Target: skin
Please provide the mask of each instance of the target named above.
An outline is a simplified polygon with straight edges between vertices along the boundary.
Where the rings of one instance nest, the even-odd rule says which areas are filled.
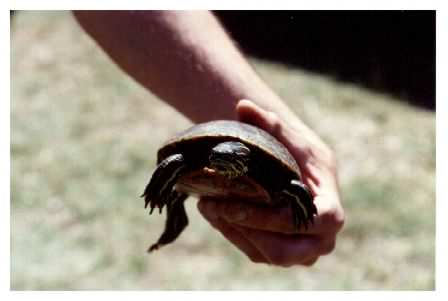
[[[198,203],[199,210],[211,225],[253,261],[281,266],[312,265],[319,257],[333,251],[337,235],[344,223],[344,214],[339,195],[335,156],[326,144],[294,114],[291,110],[256,73],[234,45],[219,23],[209,11],[141,11],[137,12],[123,11],[83,11],[73,13],[82,27],[126,73],[194,122],[203,122],[218,119],[237,119],[263,128],[285,144],[298,163],[303,174],[303,181],[311,188],[319,215],[315,219],[315,223],[306,232],[296,233],[291,222],[291,214],[288,208],[275,211],[260,208],[243,203],[223,204],[210,199],[201,199]]]

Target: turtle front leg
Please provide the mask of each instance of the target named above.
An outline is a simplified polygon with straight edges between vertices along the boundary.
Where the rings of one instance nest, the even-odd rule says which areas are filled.
[[[313,198],[309,190],[306,185],[297,180],[291,180],[290,184],[282,192],[282,197],[287,200],[292,210],[293,217],[293,221],[298,231],[302,223],[307,231],[308,228],[308,222],[313,223],[314,219],[314,214],[317,214],[317,209],[313,202]]]
[[[164,231],[156,243],[150,246],[147,252],[151,252],[158,249],[162,246],[171,243],[178,237],[188,224],[188,218],[184,206],[184,202],[188,196],[187,194],[180,193],[175,190],[172,190],[167,203],[167,218],[165,227]]]
[[[161,212],[164,205],[168,204],[171,199],[170,196],[174,186],[180,176],[184,174],[186,170],[185,160],[181,154],[173,154],[162,161],[157,167],[150,181],[147,185],[144,192],[141,197],[144,197],[145,201],[145,209],[150,205],[150,213],[151,215],[155,207],[158,207],[160,212]]]

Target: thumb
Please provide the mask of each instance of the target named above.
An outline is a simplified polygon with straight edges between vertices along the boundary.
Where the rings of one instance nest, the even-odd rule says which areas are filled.
[[[237,114],[240,121],[254,125],[263,129],[268,132],[277,137],[281,132],[281,121],[275,113],[266,110],[262,108],[253,102],[246,99],[244,99],[239,101],[236,107]]]
[[[304,126],[300,126],[296,124],[295,128],[292,127],[275,113],[262,108],[250,100],[244,99],[239,101],[236,107],[237,114],[240,121],[254,125],[268,132],[286,146],[296,160],[298,160],[299,165],[302,165],[304,160],[309,154],[309,137],[312,137],[312,133]]]

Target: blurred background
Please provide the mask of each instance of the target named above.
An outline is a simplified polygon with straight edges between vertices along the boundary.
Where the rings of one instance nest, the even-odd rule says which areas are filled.
[[[79,27],[69,12],[30,12],[20,11],[11,20],[11,290],[115,289],[200,290],[230,289],[317,290],[339,289],[356,290],[373,289],[434,290],[435,176],[435,12],[219,12],[218,16],[261,76],[293,109],[311,127],[335,150],[338,158],[341,189],[347,220],[334,252],[321,258],[312,268],[276,268],[252,263],[206,223],[197,211],[195,198],[186,202],[191,224],[175,243],[149,256],[145,252],[148,245],[157,239],[163,228],[165,216],[148,216],[139,197],[155,166],[156,152],[159,145],[172,135],[189,126],[190,122],[120,71]]]
[[[327,11],[245,11],[217,11],[217,15],[245,52],[257,57],[285,63],[309,70],[329,75],[342,81],[354,82],[362,86],[389,93],[413,104],[431,110],[435,110],[435,11],[344,11],[335,12]]]

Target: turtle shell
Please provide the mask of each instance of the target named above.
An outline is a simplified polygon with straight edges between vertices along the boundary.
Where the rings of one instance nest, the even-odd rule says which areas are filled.
[[[229,120],[218,120],[199,124],[192,127],[178,134],[164,144],[158,151],[158,163],[168,156],[177,152],[179,148],[191,147],[195,147],[195,143],[200,143],[200,141],[217,143],[232,140],[237,140],[249,145],[260,150],[266,155],[275,159],[284,167],[295,173],[300,177],[300,170],[295,160],[283,144],[267,132],[257,127],[241,122]]]
[[[158,163],[173,154],[182,154],[190,168],[190,172],[179,179],[176,185],[178,190],[191,195],[212,197],[224,199],[235,199],[248,200],[258,203],[272,205],[281,203],[275,196],[293,179],[301,180],[300,170],[296,162],[284,145],[264,130],[242,122],[226,120],[219,120],[196,125],[176,135],[162,146],[158,152]],[[228,141],[238,141],[243,143],[251,149],[251,159],[249,163],[249,169],[246,175],[233,179],[227,179],[208,167],[210,150],[219,143]]]

